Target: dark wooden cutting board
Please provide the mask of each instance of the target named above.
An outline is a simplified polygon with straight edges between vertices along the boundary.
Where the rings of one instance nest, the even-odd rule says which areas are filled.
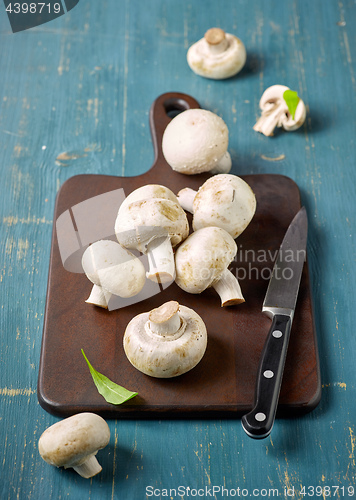
[[[145,184],[163,184],[176,193],[184,187],[198,188],[209,175],[187,176],[172,171],[162,156],[161,141],[164,129],[175,114],[185,109],[200,107],[194,99],[184,94],[170,93],[159,97],[151,106],[150,121],[155,157],[154,166],[144,175],[123,178],[99,175],[78,175],[66,181],[59,192],[56,201],[52,242],[44,325],[38,382],[38,399],[44,409],[58,416],[65,416],[84,411],[92,411],[109,418],[238,417],[252,408],[256,374],[261,352],[271,321],[261,313],[261,309],[274,256],[292,219],[301,206],[298,186],[286,176],[265,174],[243,176],[257,195],[257,210],[253,221],[237,241],[239,252],[230,269],[238,274],[246,303],[223,309],[217,294],[212,289],[195,296],[185,293],[174,284],[139,302],[109,311],[85,303],[92,286],[84,274],[78,272],[78,263],[86,245],[95,240],[92,236],[112,237],[115,218],[121,201],[120,188],[127,194]],[[202,316],[208,331],[208,347],[203,359],[192,371],[174,379],[157,379],[146,376],[131,366],[124,353],[122,343],[126,325],[136,315],[173,299],[193,309]],[[317,348],[307,263],[304,268],[285,369],[277,416],[293,416],[310,411],[319,403],[321,391]],[[137,396],[119,407],[106,403],[95,387],[80,349],[85,352],[92,365],[112,380],[130,390],[138,392]]]

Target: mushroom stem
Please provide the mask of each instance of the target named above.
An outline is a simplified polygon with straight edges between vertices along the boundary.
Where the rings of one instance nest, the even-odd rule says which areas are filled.
[[[184,210],[189,212],[189,213],[193,214],[194,210],[193,209],[193,205],[194,199],[197,193],[198,192],[188,187],[179,191],[177,195],[178,200],[180,205]]]
[[[91,304],[107,309],[108,307],[108,303],[112,295],[112,294],[104,289],[100,286],[95,284],[93,285],[89,298],[84,302]]]
[[[97,459],[95,455],[92,455],[86,459],[82,464],[73,466],[72,467],[78,474],[85,478],[90,478],[96,475],[101,472],[102,468]]]
[[[225,153],[220,159],[214,167],[210,171],[211,174],[225,174],[230,172],[232,164],[231,157],[228,151],[225,152]]]
[[[147,253],[149,268],[145,276],[152,281],[159,283],[166,283],[175,279],[175,271],[174,258],[172,246],[169,235],[164,237],[156,238],[147,244]]]
[[[225,269],[218,281],[214,284],[212,286],[219,295],[221,299],[221,307],[228,306],[238,304],[245,302],[245,300],[242,294],[240,286],[238,281],[236,277],[227,269]]]
[[[253,128],[255,131],[263,133],[265,136],[269,136],[273,135],[273,132],[276,127],[280,126],[280,121],[282,116],[285,115],[286,110],[280,107],[278,107],[273,111],[262,112],[262,114]]]
[[[208,45],[210,52],[215,55],[219,54],[225,51],[228,47],[228,41],[225,36],[225,32],[219,28],[211,28],[205,33],[204,37]]]
[[[157,335],[166,336],[173,335],[178,332],[181,326],[181,319],[179,313],[179,303],[175,301],[170,301],[155,309],[150,312],[149,317],[149,329]]]

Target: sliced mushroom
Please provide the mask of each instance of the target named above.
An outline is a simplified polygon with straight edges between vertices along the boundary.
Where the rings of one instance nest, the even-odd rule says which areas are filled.
[[[189,293],[195,294],[199,294],[208,288],[213,287],[220,297],[222,306],[228,306],[242,303],[244,300],[238,280],[227,268],[233,260],[237,252],[237,247],[235,241],[224,229],[217,227],[205,227],[194,232],[179,246],[175,254],[176,272],[176,282],[179,287]]]
[[[127,326],[124,336],[124,349],[127,357],[131,364],[144,374],[159,378],[167,378],[179,376],[187,372],[196,366],[202,358],[205,352],[207,344],[207,333],[205,325],[200,316],[193,310],[174,301],[170,301],[149,312],[142,313],[132,319]]]
[[[162,148],[164,157],[173,170],[189,175],[210,171],[212,173],[226,173],[230,171],[231,167],[231,157],[227,150],[228,146],[228,128],[223,119],[211,111],[200,109],[190,109],[184,111],[173,118],[167,126],[164,132],[162,142]]]
[[[227,231],[234,239],[244,231],[254,216],[256,208],[256,198],[251,188],[244,180],[237,176],[230,174],[219,174],[210,178],[201,186],[197,192],[189,188],[185,188],[178,193],[178,200],[182,207],[193,214],[193,228],[195,231],[201,228],[211,226],[221,227]]]
[[[85,251],[82,257],[82,266],[85,273],[88,278],[94,285],[93,289],[87,302],[106,308],[112,294],[125,298],[131,297],[139,293],[142,289],[145,283],[145,268],[139,258],[134,255],[115,241],[109,240],[99,240],[88,247]]]
[[[120,244],[126,248],[136,249],[148,256],[149,269],[146,275],[148,279],[162,284],[173,280],[175,275],[173,248],[189,235],[189,224],[185,213],[173,192],[164,186],[154,185],[143,186],[132,192],[120,207],[115,224],[115,233]]]
[[[243,67],[246,61],[246,50],[244,45],[241,40],[232,34],[226,33],[221,28],[211,28],[206,32],[204,37],[192,45],[187,52],[187,60],[190,67],[195,73],[201,76],[212,79],[224,79],[229,78],[237,74]]]
[[[46,462],[57,467],[72,468],[84,478],[89,478],[99,473],[102,469],[95,456],[98,450],[102,449],[109,443],[110,437],[110,430],[105,420],[101,417],[93,413],[79,413],[56,423],[45,430],[41,436],[38,443],[38,449],[41,456]]]
[[[294,131],[301,127],[305,120],[306,116],[306,108],[304,103],[300,98],[295,111],[294,118],[291,114],[284,96],[286,91],[291,91],[287,86],[279,85],[273,85],[265,90],[260,100],[259,106],[262,111],[261,116],[253,127],[254,130],[263,134],[266,136],[272,136],[276,127],[282,128],[287,131]]]

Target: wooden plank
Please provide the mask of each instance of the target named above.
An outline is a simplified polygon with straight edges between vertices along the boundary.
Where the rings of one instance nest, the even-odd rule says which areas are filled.
[[[69,272],[64,267],[61,234],[65,238],[73,224],[69,219],[66,230],[54,231],[53,236],[40,369],[38,394],[41,405],[55,415],[66,416],[83,411],[94,411],[110,418],[226,417],[237,417],[251,409],[259,359],[268,330],[268,320],[260,313],[273,261],[273,254],[277,251],[290,222],[301,206],[299,191],[294,182],[284,176],[264,175],[244,177],[255,193],[257,201],[257,211],[250,225],[237,240],[241,252],[230,268],[234,275],[244,272],[245,278],[240,281],[247,304],[223,309],[215,292],[190,296],[173,284],[161,291],[157,289],[146,301],[138,299],[122,301],[121,307],[113,311],[105,311],[84,303],[92,286],[83,275]],[[154,308],[172,299],[195,310],[202,318],[208,330],[208,349],[203,359],[194,370],[174,380],[158,380],[140,373],[130,365],[123,350],[122,339],[127,323],[136,315]],[[156,158],[153,167],[144,175],[127,178],[108,176],[75,176],[65,183],[58,195],[54,217],[56,222],[71,209],[75,217],[78,210],[73,209],[83,203],[90,205],[90,200],[123,189],[126,195],[145,184],[158,184],[164,178],[164,185],[177,192],[187,186],[197,190],[208,175],[185,176],[173,171],[164,159],[161,146],[164,129],[170,120],[167,111],[168,104],[178,110],[183,102],[185,109],[199,107],[195,101],[184,94],[166,93],[157,98],[151,108],[151,126]],[[318,356],[307,270],[305,269],[294,322],[290,349],[281,393],[279,410],[282,415],[294,416],[313,410],[320,400],[320,382]],[[106,403],[97,392],[81,353],[83,347],[93,365],[100,371],[124,386],[140,394],[124,405],[116,406]],[[110,221],[105,238],[111,238],[118,209],[122,199],[117,196],[97,215],[85,210],[86,218],[76,226],[82,242],[86,227],[95,225],[95,216],[99,221]],[[87,245],[75,252],[80,267],[80,257]],[[93,242],[99,238],[92,233]]]

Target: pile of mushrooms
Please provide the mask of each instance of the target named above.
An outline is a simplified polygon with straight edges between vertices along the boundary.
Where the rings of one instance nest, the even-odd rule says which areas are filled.
[[[89,280],[94,284],[90,295],[86,302],[108,309],[108,304],[112,294],[125,298],[131,297],[139,293],[142,289],[145,283],[145,268],[141,261],[134,255],[115,241],[109,240],[99,240],[88,247],[85,251],[82,257],[82,267]]]
[[[193,310],[174,301],[170,301],[151,311],[139,314],[129,322],[125,331],[123,343],[126,355],[131,364],[140,371],[149,376],[160,378],[167,378],[179,376],[187,372],[196,366],[204,355],[207,345],[207,333],[205,325],[200,316]]]
[[[235,239],[244,231],[251,221],[256,211],[256,198],[250,186],[242,179],[236,175],[226,174],[218,174],[210,178],[196,191],[190,188],[185,188],[179,192],[177,198],[183,209],[193,214],[193,220],[192,224],[195,231],[204,227],[214,226],[219,227],[225,230]]]
[[[41,456],[46,462],[57,467],[72,468],[80,475],[85,478],[90,478],[101,472],[102,468],[95,456],[97,452],[108,444],[110,439],[110,432],[107,422],[101,417],[93,413],[79,413],[56,423],[45,430],[41,436],[38,443],[38,449]]]
[[[273,85],[265,90],[259,102],[259,106],[262,111],[261,116],[253,127],[254,130],[263,134],[266,136],[272,136],[276,127],[282,128],[287,131],[294,131],[301,127],[305,120],[306,116],[306,108],[304,103],[300,98],[293,117],[284,98],[284,93],[290,90],[289,87],[282,85]]]
[[[201,109],[188,109],[175,116],[169,123],[164,132],[162,140],[162,149],[164,157],[173,170],[187,175],[198,174],[203,172],[220,173],[228,173],[231,168],[231,157],[227,150],[228,146],[228,138],[229,134],[227,126],[221,117],[210,111]]]
[[[174,280],[175,273],[173,249],[189,235],[189,226],[187,217],[173,192],[164,186],[158,185],[146,185],[135,190],[124,200],[119,209],[115,224],[115,231],[118,241],[123,247],[137,250],[147,255],[149,268],[146,274],[147,278],[158,283],[165,283]]]
[[[204,37],[192,45],[187,52],[187,61],[191,69],[197,74],[204,77],[212,79],[224,79],[229,78],[237,74],[243,67],[246,61],[246,50],[244,45],[240,39],[233,35],[225,32],[219,28],[211,28],[205,33]]]

